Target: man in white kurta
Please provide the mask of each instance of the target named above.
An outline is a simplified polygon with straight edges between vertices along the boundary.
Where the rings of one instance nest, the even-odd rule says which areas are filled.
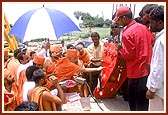
[[[152,11],[149,16],[151,20],[150,21],[150,26],[152,31],[154,32],[158,32],[157,36],[156,34],[156,40],[153,48],[152,61],[151,59],[150,73],[148,77],[147,84],[148,91],[146,92],[146,96],[149,100],[149,111],[163,111],[164,109],[164,50],[165,44],[163,43],[166,43],[166,39],[164,27],[164,11],[161,7],[153,10]]]

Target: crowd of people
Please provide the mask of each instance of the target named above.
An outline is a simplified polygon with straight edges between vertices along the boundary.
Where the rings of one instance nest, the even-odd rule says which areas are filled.
[[[28,49],[24,51],[19,49],[14,50],[13,57],[9,57],[7,51],[4,51],[4,89],[3,87],[4,95],[4,111],[61,111],[61,105],[67,103],[65,93],[78,92],[81,97],[86,97],[93,93],[98,84],[98,80],[102,69],[106,69],[102,65],[104,51],[107,45],[111,43],[115,44],[115,49],[126,61],[127,79],[122,87],[127,89],[124,95],[128,100],[130,111],[164,111],[164,105],[164,54],[165,33],[164,26],[164,8],[162,5],[152,4],[146,4],[139,14],[140,18],[133,19],[132,12],[130,8],[126,6],[122,6],[117,9],[113,19],[114,22],[111,27],[110,38],[108,39],[108,43],[105,44],[100,41],[100,36],[98,32],[92,32],[90,36],[93,42],[86,49],[82,43],[78,43],[76,47],[70,44],[66,46],[63,40],[61,42],[62,45],[50,45],[49,39],[46,39],[42,46],[42,49],[38,52]],[[69,88],[61,86],[60,82],[67,80],[74,80],[76,77],[85,78],[89,86],[88,88],[86,84],[78,84],[73,87]],[[49,50],[49,55],[46,54]],[[90,87],[91,92],[88,91]],[[119,29],[122,27],[122,31]]]

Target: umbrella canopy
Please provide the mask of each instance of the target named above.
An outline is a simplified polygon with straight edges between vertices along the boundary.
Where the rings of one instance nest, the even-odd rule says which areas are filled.
[[[44,38],[48,38],[51,40],[57,40],[58,38],[66,33],[68,33],[74,31],[81,31],[77,25],[64,13],[60,11],[53,8],[48,8],[43,6],[42,8],[34,9],[27,12],[20,17],[13,26],[10,31],[9,34],[10,35],[12,34],[20,38],[23,42],[33,40],[31,39]]]

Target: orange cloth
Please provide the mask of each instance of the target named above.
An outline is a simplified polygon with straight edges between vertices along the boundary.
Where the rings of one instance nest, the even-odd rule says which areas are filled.
[[[23,85],[26,80],[26,69],[25,69],[21,71],[19,75],[19,78],[17,82],[18,90],[18,94],[16,100],[17,98],[17,103],[20,104],[23,100]]]
[[[12,92],[8,92],[4,87],[4,94],[6,92],[11,93],[15,96],[13,97],[16,98],[18,93],[17,86],[15,82],[12,84],[11,91]],[[13,111],[17,104],[17,102],[15,99],[13,102],[5,106],[5,111]],[[4,69],[4,79],[8,77],[9,75],[13,75],[12,74],[8,69]]]
[[[57,52],[62,50],[60,46],[58,46],[54,45],[56,46],[51,46],[50,49],[51,53],[52,52],[56,51]]]
[[[62,57],[62,59],[61,57],[57,63],[56,71],[57,73],[56,72],[59,81],[61,81],[67,79],[71,79],[72,76],[73,78],[73,75],[77,72],[79,72],[81,68],[77,65],[71,62],[70,61],[67,57]]]
[[[45,57],[41,56],[35,56],[33,62],[36,64],[43,64],[45,60]]]
[[[4,79],[8,77],[11,73],[8,69],[4,69]]]
[[[19,61],[17,60],[19,59],[11,58],[7,61],[6,67],[12,74],[14,77],[16,83],[17,81],[17,70],[20,65]]]
[[[78,54],[79,61],[80,60],[84,61],[82,62],[85,63],[89,64],[90,62],[90,57],[88,53],[87,54],[86,50],[84,50],[84,54],[82,55]]]
[[[28,93],[28,97],[29,101],[32,101],[38,103],[39,107],[39,111],[45,111],[44,108],[43,101],[43,97],[42,96],[44,91],[50,92],[48,88],[47,90],[47,88],[42,86],[38,86],[38,87],[33,88],[33,90],[30,90]],[[56,108],[56,104],[53,102],[51,102],[52,106],[52,110],[54,111],[58,110]]]
[[[75,49],[67,49],[67,51],[66,56],[69,57],[73,57],[73,58],[77,57],[77,50]]]
[[[46,71],[47,74],[50,74],[55,72],[55,64],[54,63],[48,67]]]
[[[7,105],[5,107],[4,105],[4,110],[7,111],[13,111],[17,105],[17,103],[15,99],[14,101],[13,101]],[[17,94],[15,91],[15,87],[14,89],[12,84],[12,87],[11,92],[8,92],[5,88],[4,93],[4,94],[7,93],[12,93],[14,97],[15,98],[16,98],[16,94]]]
[[[8,56],[8,50],[4,50],[4,56]]]

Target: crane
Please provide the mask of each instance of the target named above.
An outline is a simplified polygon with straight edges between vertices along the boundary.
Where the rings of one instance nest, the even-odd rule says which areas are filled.
[[[4,15],[4,26],[5,24],[4,31],[4,37],[6,40],[9,46],[9,49],[13,51],[11,52],[14,52],[14,50],[18,49],[18,44],[17,43],[14,35],[10,35],[9,37],[8,33],[9,33],[11,28],[6,16],[5,12]]]

